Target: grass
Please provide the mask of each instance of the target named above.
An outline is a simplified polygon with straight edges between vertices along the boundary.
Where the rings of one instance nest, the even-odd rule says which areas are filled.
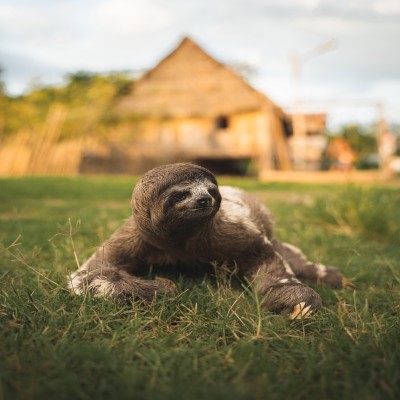
[[[278,219],[277,236],[302,248],[310,258],[339,267],[357,286],[357,292],[316,288],[323,298],[324,309],[309,320],[289,322],[279,315],[261,312],[256,298],[230,282],[229,277],[209,278],[178,278],[179,296],[150,304],[136,303],[129,305],[91,297],[72,297],[64,288],[66,272],[76,269],[75,253],[80,263],[130,214],[129,201],[134,181],[126,177],[81,178],[28,178],[0,180],[0,399],[222,399],[397,399],[400,392],[400,234],[400,190],[396,188],[289,184],[262,184],[249,180],[236,180],[232,182],[256,193],[270,208]]]

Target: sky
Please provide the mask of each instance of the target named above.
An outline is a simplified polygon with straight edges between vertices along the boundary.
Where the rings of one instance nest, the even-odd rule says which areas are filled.
[[[302,110],[312,112],[328,112],[330,124],[361,122],[365,123],[374,122],[381,112],[391,122],[400,123],[400,0],[147,0],[0,0],[0,65],[8,93],[15,95],[25,92],[33,83],[60,84],[65,74],[79,70],[102,72],[121,70],[137,71],[151,68],[178,45],[184,36],[189,36],[215,58],[228,65],[243,64],[250,66],[253,72],[249,78],[251,84],[288,111],[292,111],[295,97],[301,100]],[[301,73],[297,93],[293,82],[293,56],[299,61]]]

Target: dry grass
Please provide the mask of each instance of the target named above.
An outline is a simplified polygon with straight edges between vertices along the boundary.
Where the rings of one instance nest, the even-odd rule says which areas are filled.
[[[26,130],[13,135],[2,143],[0,147],[0,176],[49,175],[73,175],[78,173],[85,141],[81,138],[67,140],[59,142],[59,139],[63,123],[67,114],[66,107],[59,105],[54,105],[49,111],[46,121],[40,131],[32,131]]]

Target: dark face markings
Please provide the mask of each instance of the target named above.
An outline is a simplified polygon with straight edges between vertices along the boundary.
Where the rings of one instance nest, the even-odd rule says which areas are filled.
[[[190,191],[185,191],[181,192],[178,192],[172,193],[171,197],[175,202],[179,202],[183,200],[189,196],[190,196]]]
[[[211,179],[199,179],[194,182],[185,182],[185,181],[168,188],[159,199],[164,202],[164,215],[167,219],[171,217],[175,220],[186,221],[196,221],[200,218],[208,219],[213,214],[213,210],[216,212],[219,207],[220,201],[220,196],[218,187]]]

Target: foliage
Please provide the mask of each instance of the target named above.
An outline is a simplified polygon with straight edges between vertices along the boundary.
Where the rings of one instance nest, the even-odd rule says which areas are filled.
[[[126,95],[131,89],[133,81],[128,72],[112,72],[107,74],[92,73],[81,71],[66,76],[64,85],[58,87],[52,86],[34,86],[24,95],[15,98],[4,95],[0,97],[0,136],[5,137],[24,130],[37,132],[42,128],[50,107],[54,104],[63,104],[67,110],[67,114],[62,131],[62,138],[89,136],[94,133],[99,137],[109,131],[110,127],[115,122],[113,118],[113,106],[121,96]]]
[[[370,239],[387,240],[397,244],[400,239],[400,210],[398,206],[400,199],[400,193],[392,190],[376,190],[369,187],[347,186],[334,195],[327,198],[319,198],[316,202],[315,206],[312,210],[310,217],[318,218],[326,223],[352,233],[362,235]]]
[[[0,65],[0,97],[4,96],[5,94],[5,84],[3,80],[1,78],[2,72],[3,74],[3,70]]]
[[[329,141],[331,142],[339,137],[343,138],[354,152],[356,157],[355,164],[356,168],[361,169],[365,169],[378,168],[379,164],[374,159],[374,162],[370,162],[371,155],[377,155],[378,151],[377,147],[376,130],[376,126],[371,125],[348,124],[350,125],[344,125],[337,131],[328,136]],[[332,160],[324,159],[324,166],[327,167],[332,163]]]
[[[384,204],[398,204],[399,189],[279,184],[267,185],[236,178],[233,183],[255,191],[269,206],[278,219],[277,236],[302,247],[311,258],[338,265],[347,276],[354,279],[358,288],[356,292],[317,288],[323,299],[325,308],[310,319],[290,322],[277,315],[260,312],[257,299],[227,275],[210,278],[178,278],[179,295],[152,303],[122,304],[99,298],[71,296],[64,288],[66,272],[76,269],[74,253],[82,263],[104,239],[130,214],[129,201],[133,183],[131,178],[34,178],[4,179],[0,181],[0,370],[1,396],[5,399],[142,399],[192,399],[277,399],[281,398],[304,399],[396,399],[400,389],[400,347],[398,338],[400,315],[399,243],[392,242],[390,229],[365,237],[365,228],[359,229],[359,217],[371,214],[369,225],[384,220],[387,226],[400,225],[399,214],[384,213]],[[354,208],[362,200],[368,205],[359,211]],[[346,225],[340,222],[346,216]]]
[[[391,132],[392,132],[396,135],[397,139],[397,150],[395,154],[395,156],[400,157],[400,124],[393,123],[390,127]]]
[[[251,81],[256,77],[258,73],[257,69],[254,65],[244,62],[240,61],[230,62],[229,66],[234,72],[236,74],[246,81],[246,82],[250,82]]]
[[[377,151],[376,133],[376,129],[371,126],[353,125],[346,125],[341,128],[340,133],[347,141],[355,152],[357,153],[358,157],[362,157],[369,154]]]

